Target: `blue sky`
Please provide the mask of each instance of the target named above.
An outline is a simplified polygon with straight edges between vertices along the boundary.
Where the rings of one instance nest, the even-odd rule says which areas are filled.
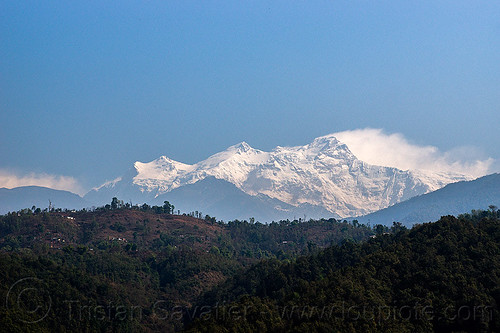
[[[194,163],[235,143],[245,141],[255,148],[269,150],[278,145],[303,145],[324,134],[368,128],[382,129],[386,135],[398,134],[415,147],[433,146],[445,155],[457,153],[456,159],[500,159],[500,3],[485,1],[247,1],[122,1],[118,3],[109,1],[1,1],[0,6],[0,178],[22,179],[47,177],[71,182],[80,192],[121,175],[136,161],[149,161],[163,155],[187,163]]]

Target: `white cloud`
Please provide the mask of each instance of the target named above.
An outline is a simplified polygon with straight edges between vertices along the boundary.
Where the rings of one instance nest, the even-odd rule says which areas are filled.
[[[491,158],[484,158],[477,148],[471,146],[463,147],[458,147],[446,152],[441,152],[437,147],[431,146],[420,146],[410,143],[401,133],[389,134],[384,133],[382,129],[377,129],[367,128],[340,132],[333,134],[337,139],[346,144],[353,153],[360,159],[371,164],[393,167],[405,170],[411,169],[428,170],[436,172],[455,172],[475,177],[479,177],[492,172],[491,169],[495,161]]]
[[[65,190],[82,195],[84,191],[82,187],[76,179],[72,177],[59,175],[53,175],[42,173],[37,174],[33,173],[22,175],[9,171],[0,169],[0,188],[4,187],[7,188],[13,188],[23,186],[40,186],[60,190]]]

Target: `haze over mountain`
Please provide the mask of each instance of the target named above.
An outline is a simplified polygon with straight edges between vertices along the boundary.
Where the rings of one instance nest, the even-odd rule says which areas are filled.
[[[159,201],[167,194],[188,185],[194,184],[208,177],[212,177],[232,184],[240,191],[249,196],[262,199],[269,205],[269,199],[275,200],[271,207],[285,216],[297,207],[314,207],[314,211],[318,212],[320,207],[331,215],[343,217],[364,215],[416,196],[436,190],[450,183],[463,180],[471,180],[470,176],[449,172],[433,172],[422,170],[401,170],[396,168],[372,165],[359,160],[348,147],[331,134],[316,139],[308,145],[293,147],[277,147],[268,152],[252,148],[244,141],[195,164],[185,164],[163,156],[148,163],[135,162],[133,167],[121,177],[92,190],[85,195],[86,200],[99,204],[107,203],[113,196],[136,203]],[[214,188],[227,186],[225,183],[212,181],[211,188],[215,193],[223,193]],[[231,201],[232,196],[226,196],[225,206],[238,205]],[[223,209],[206,213],[216,214],[226,214]],[[192,210],[202,209],[193,205]]]
[[[276,199],[271,198],[264,194],[260,194],[253,196],[242,191],[233,184],[225,180],[219,179],[212,176],[208,176],[200,181],[177,188],[167,193],[158,196],[152,201],[161,206],[165,200],[174,204],[176,208],[183,212],[189,212],[195,209],[202,213],[215,214],[217,218],[226,221],[238,219],[241,220],[248,220],[253,217],[258,221],[278,221],[284,219],[307,219],[312,218],[317,219],[329,217],[339,217],[320,206],[316,206],[308,204],[303,204],[296,207]]]

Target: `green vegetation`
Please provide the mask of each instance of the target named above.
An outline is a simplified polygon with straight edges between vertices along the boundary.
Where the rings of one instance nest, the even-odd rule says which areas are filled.
[[[316,254],[290,261],[265,260],[238,274],[206,294],[196,307],[206,310],[189,326],[189,332],[251,332],[258,331],[285,332],[430,332],[485,332],[500,331],[500,321],[498,306],[500,299],[500,225],[499,214],[495,207],[490,207],[490,211],[478,211],[455,218],[451,216],[443,217],[440,221],[416,226],[410,230],[399,228],[392,234],[380,234],[366,242],[354,243],[349,241],[325,249]]]
[[[283,332],[287,331],[332,332],[487,332],[500,330],[498,307],[500,300],[500,213],[493,205],[488,211],[476,211],[456,217],[448,216],[437,222],[418,225],[409,230],[397,222],[390,228],[380,225],[374,227],[332,219],[284,221],[263,224],[252,220],[223,223],[207,215],[203,219],[200,211],[185,215],[173,215],[174,206],[167,202],[162,206],[131,206],[113,197],[111,204],[89,211],[42,210],[34,207],[0,216],[0,327],[8,332],[62,332],[71,331],[130,332],[179,331],[184,329],[191,332]]]
[[[89,211],[65,211],[53,208],[42,210],[35,207],[0,216],[0,301],[0,325],[10,332],[118,331],[122,332],[145,331],[176,331],[184,328],[184,316],[204,293],[263,259],[294,260],[297,256],[317,253],[320,249],[347,239],[356,242],[367,238],[375,232],[367,226],[334,220],[282,221],[267,225],[252,221],[231,221],[225,224],[207,215],[204,219],[183,215],[172,215],[175,207],[167,202],[162,206],[133,206],[113,197],[111,204]],[[201,212],[189,215],[201,217]]]

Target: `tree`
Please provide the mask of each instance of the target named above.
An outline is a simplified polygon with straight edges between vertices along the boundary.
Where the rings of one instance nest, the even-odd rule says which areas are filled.
[[[388,231],[388,228],[387,227],[380,224],[377,224],[375,227],[375,231],[377,235],[382,235],[383,233]]]
[[[394,221],[392,227],[390,228],[392,232],[396,234],[397,233],[402,231],[406,231],[408,229],[400,222],[398,222]]]
[[[163,209],[165,213],[170,214],[172,211],[173,213],[173,206],[168,202],[170,201],[164,201]]]
[[[111,203],[111,209],[117,209],[119,204],[119,202],[117,198],[115,197],[113,197]]]

